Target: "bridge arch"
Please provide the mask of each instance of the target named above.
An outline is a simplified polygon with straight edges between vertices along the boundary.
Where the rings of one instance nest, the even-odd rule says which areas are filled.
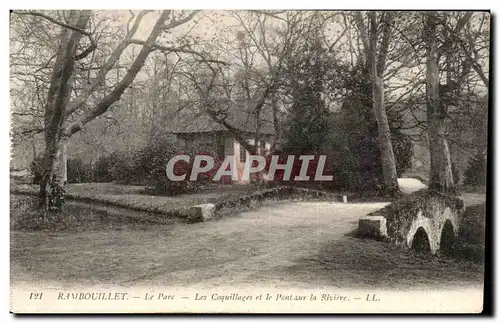
[[[456,233],[454,229],[453,225],[450,219],[446,219],[441,230],[440,243],[440,249],[439,247],[440,252],[446,255],[450,255],[456,242]]]
[[[402,198],[377,211],[371,213],[359,220],[359,232],[366,232],[371,236],[383,238],[408,248],[427,250],[433,255],[440,250],[444,253],[451,252],[456,241],[460,223],[460,217],[463,213],[464,209],[463,201],[459,197],[426,191],[422,191]]]
[[[421,252],[428,253],[431,251],[430,246],[430,242],[429,237],[427,233],[423,227],[419,227],[416,232],[412,240],[411,249]]]
[[[433,226],[432,219],[424,216],[422,210],[418,210],[417,214],[414,218],[408,231],[406,235],[407,248],[413,249],[417,248],[421,251],[426,251],[434,253],[438,250],[439,242],[435,238],[435,234],[433,234]],[[422,244],[428,243],[428,247]],[[415,241],[416,238],[419,241]]]

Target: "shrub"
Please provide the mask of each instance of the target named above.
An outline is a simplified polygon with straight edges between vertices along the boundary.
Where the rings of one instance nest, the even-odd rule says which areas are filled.
[[[382,188],[382,181],[383,175],[382,171],[381,154],[378,141],[378,128],[371,105],[371,87],[367,84],[358,84],[363,90],[351,95],[346,101],[342,108],[337,122],[338,126],[332,130],[341,138],[340,142],[345,144],[344,148],[333,144],[342,154],[336,154],[336,166],[335,172],[339,180],[338,184],[351,191],[377,191]],[[410,137],[402,132],[403,120],[396,112],[387,111],[387,116],[390,124],[391,138],[398,176],[400,176],[412,166],[413,146]]]
[[[65,205],[65,200],[64,198],[65,194],[65,190],[63,186],[55,182],[52,182],[50,186],[49,195],[49,210],[57,213],[62,211]]]
[[[151,143],[144,148],[138,151],[133,158],[134,158],[134,166],[133,173],[136,178],[140,178],[147,183],[154,183],[158,177],[165,173],[166,165],[169,159],[176,154],[175,146],[171,143],[167,141],[157,141]]]
[[[477,186],[485,186],[487,181],[487,165],[486,154],[482,152],[478,152],[472,159],[464,173],[464,185]]]
[[[165,173],[165,166],[169,158],[173,156],[175,151],[173,146],[170,142],[158,140],[149,144],[145,147],[137,151],[117,152],[112,153],[109,157],[104,158],[99,161],[96,168],[99,172],[97,177],[102,181],[112,180],[125,184],[136,184],[151,185],[155,183],[157,178],[162,172]]]
[[[95,170],[99,172],[96,176],[97,181],[106,181],[111,180],[126,184],[138,184],[152,186],[153,190],[149,193],[163,195],[172,195],[193,192],[211,180],[221,163],[214,153],[208,152],[197,152],[181,151],[177,150],[173,142],[166,140],[156,140],[151,142],[145,147],[139,150],[130,152],[116,152],[105,158],[99,160]],[[210,171],[199,175],[196,181],[189,181],[192,169],[195,155],[209,155],[213,157],[215,162],[214,168]],[[180,154],[190,156],[190,162],[178,161],[175,165],[174,170],[174,174],[179,175],[186,174],[186,180],[180,181],[170,181],[166,175],[166,166],[169,160],[173,157]]]
[[[109,157],[109,170],[110,176],[113,181],[124,184],[129,184],[135,181],[134,167],[134,157],[132,153],[128,152],[113,152]]]
[[[71,158],[67,160],[67,179],[68,183],[84,183],[92,181],[92,170],[90,165],[84,163],[81,159],[77,158]]]
[[[173,195],[197,191],[201,187],[210,182],[221,164],[221,160],[217,156],[217,154],[210,152],[195,152],[177,151],[171,142],[158,140],[137,151],[119,152],[115,152],[108,156],[101,157],[95,165],[85,164],[81,159],[68,159],[68,182],[72,183],[91,182],[111,182],[113,181],[124,184],[136,184],[153,186],[154,190],[150,193],[165,195]],[[199,174],[196,181],[189,181],[193,165],[195,155],[208,155],[214,157],[214,166],[210,171]],[[176,155],[187,155],[191,156],[189,164],[181,160],[175,164],[174,173],[177,175],[186,174],[186,180],[180,181],[170,181],[166,175],[166,166],[169,160]],[[38,169],[34,163],[33,170]],[[205,162],[202,162],[202,168]]]
[[[30,171],[33,176],[33,184],[40,184],[42,177],[43,157],[39,156],[34,158],[30,165]]]
[[[106,156],[99,158],[94,167],[92,171],[92,181],[95,182],[112,182],[113,178],[111,170],[111,166],[113,162],[111,156]]]
[[[180,152],[174,155],[186,155],[190,156],[190,162],[179,161],[174,165],[173,172],[177,176],[185,174],[186,176],[185,180],[179,181],[171,181],[167,176],[165,167],[168,161],[167,159],[155,169],[153,173],[155,177],[154,185],[156,194],[173,195],[188,193],[197,191],[205,185],[211,182],[221,164],[221,161],[215,153],[207,152],[198,152],[194,153]],[[198,175],[196,181],[190,181],[190,177],[193,167],[194,159],[196,155],[200,155],[211,156],[214,160],[214,166],[211,170]],[[205,166],[206,162],[202,161],[201,167]],[[169,159],[174,156],[172,154]]]

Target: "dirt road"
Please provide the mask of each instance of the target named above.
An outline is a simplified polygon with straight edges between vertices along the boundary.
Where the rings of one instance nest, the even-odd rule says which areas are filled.
[[[301,288],[333,287],[346,288],[411,289],[471,287],[482,288],[482,266],[468,262],[422,255],[385,243],[351,237],[348,233],[354,230],[360,217],[385,205],[385,203],[365,203],[349,204],[318,202],[298,202],[268,206],[211,222],[192,224],[176,224],[152,227],[147,230],[95,231],[76,233],[33,233],[11,232],[11,271],[13,284],[23,284],[65,287],[80,285],[94,285],[145,286],[154,285],[202,288],[234,286],[249,286],[276,288],[296,287]]]

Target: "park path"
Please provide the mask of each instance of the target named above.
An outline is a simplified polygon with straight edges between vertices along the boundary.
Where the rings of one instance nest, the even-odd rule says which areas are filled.
[[[423,289],[439,286],[445,288],[482,287],[482,267],[476,264],[461,262],[451,259],[419,255],[391,244],[355,238],[348,234],[357,227],[358,218],[383,206],[387,203],[358,203],[294,202],[267,206],[210,222],[191,224],[173,224],[166,226],[154,226],[146,230],[97,231],[49,233],[41,232],[31,233],[11,232],[11,271],[13,284],[24,284],[65,287],[78,285],[161,286],[204,288],[235,286],[242,287],[247,286],[269,288],[312,288],[325,287],[354,288]]]

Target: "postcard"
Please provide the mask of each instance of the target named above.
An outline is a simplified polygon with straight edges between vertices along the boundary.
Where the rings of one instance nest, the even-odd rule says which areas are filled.
[[[12,10],[10,14],[10,104],[11,128],[10,195],[10,311],[15,314],[32,313],[481,313],[484,307],[486,224],[489,88],[491,17],[488,11],[155,10],[36,10]]]

